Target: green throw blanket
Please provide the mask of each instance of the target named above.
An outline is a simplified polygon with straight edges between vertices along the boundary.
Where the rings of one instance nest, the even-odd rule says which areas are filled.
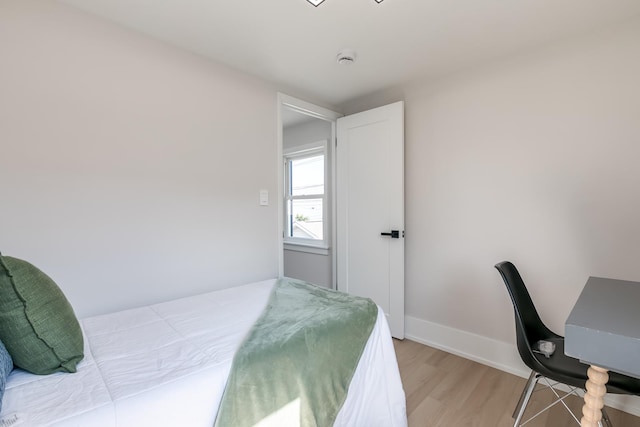
[[[285,406],[299,410],[299,420],[293,425],[304,427],[331,427],[344,402],[350,382],[377,317],[377,307],[371,300],[352,296],[318,287],[307,283],[291,279],[280,279],[275,285],[266,309],[251,330],[235,356],[215,424],[216,427],[245,427],[253,426]]]

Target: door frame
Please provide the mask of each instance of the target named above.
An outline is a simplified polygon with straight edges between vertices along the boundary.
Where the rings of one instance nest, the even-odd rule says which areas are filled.
[[[331,139],[329,143],[332,152],[330,169],[331,183],[331,236],[329,240],[332,257],[332,289],[336,289],[336,265],[337,257],[336,245],[336,186],[335,173],[336,157],[335,153],[336,147],[336,120],[344,115],[328,109],[283,93],[277,92],[277,99],[277,204],[277,214],[278,220],[277,233],[278,277],[283,277],[284,273],[284,175],[282,164],[284,149],[282,113],[285,108],[316,118],[330,122],[332,126]]]

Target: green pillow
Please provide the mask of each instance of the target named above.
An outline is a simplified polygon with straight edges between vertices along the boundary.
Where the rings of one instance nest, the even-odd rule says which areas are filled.
[[[59,371],[68,372],[75,372],[77,363],[83,358],[83,338],[80,326],[71,306],[61,290],[52,279],[28,262],[0,254],[0,339],[5,345],[13,360],[15,366],[36,374],[48,374]]]

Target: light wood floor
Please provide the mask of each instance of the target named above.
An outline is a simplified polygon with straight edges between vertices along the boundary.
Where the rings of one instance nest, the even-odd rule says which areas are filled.
[[[407,408],[409,427],[509,427],[513,425],[512,413],[526,382],[524,379],[484,365],[408,340],[394,340],[395,347],[407,401]],[[578,427],[578,425],[561,405],[557,405],[527,424],[527,427]],[[553,401],[551,391],[535,391],[525,414],[525,420]],[[614,427],[640,427],[640,418],[609,408],[608,413]],[[569,405],[575,413],[581,414],[582,400],[572,396]]]

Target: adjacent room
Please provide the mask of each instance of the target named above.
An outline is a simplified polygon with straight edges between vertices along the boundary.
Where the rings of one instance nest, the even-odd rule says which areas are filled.
[[[557,356],[609,370],[608,380],[589,376],[607,410],[581,425],[640,426],[640,2],[636,0],[0,0],[0,294],[5,284],[16,292],[15,304],[26,303],[12,272],[26,261],[54,279],[85,357],[49,376],[47,388],[66,374],[104,382],[104,388],[70,389],[58,402],[42,387],[39,397],[16,391],[36,377],[21,370],[5,334],[8,302],[0,295],[0,348],[3,341],[13,357],[5,374],[0,369],[0,425],[199,425],[201,418],[213,422],[227,380],[233,354],[287,277],[282,304],[290,304],[290,316],[306,316],[293,298],[303,280],[320,286],[309,292],[353,308],[371,323],[361,340],[342,339],[312,346],[318,354],[358,340],[361,354],[347,370],[354,377],[337,397],[331,423],[307,418],[305,404],[285,396],[276,417],[262,425],[288,425],[283,420],[300,416],[302,426],[514,426],[514,408],[522,408],[525,420],[552,402],[552,392],[534,392],[529,404],[517,405],[532,371],[520,348],[517,297],[504,285],[521,275],[539,317],[558,336],[537,336],[534,364]],[[564,345],[564,336],[577,337],[571,321],[591,284],[613,298],[594,297],[589,318],[616,319],[628,307],[620,322],[626,341],[590,341],[585,346],[616,360],[600,364]],[[575,420],[560,403],[527,424],[529,426],[580,426],[582,396],[566,398]],[[29,408],[56,406],[61,419],[30,418],[20,404],[32,398]],[[135,359],[136,344],[166,356],[168,364]],[[196,378],[222,384],[214,397],[195,392]],[[184,403],[183,413],[148,419],[149,411]],[[151,340],[151,315],[167,320],[166,330]],[[217,426],[234,425],[238,410],[218,414]],[[225,360],[225,374],[195,363]],[[566,374],[555,389],[562,397],[573,384]],[[578,332],[617,336],[588,323]],[[174,403],[173,384],[192,391]],[[157,370],[164,379],[152,385],[142,375]],[[172,375],[193,362],[190,378]],[[183,334],[169,350],[162,337]],[[72,419],[73,402],[88,407]],[[134,323],[142,335],[124,334]],[[100,376],[110,370],[115,386]],[[546,356],[544,343],[557,342]]]

